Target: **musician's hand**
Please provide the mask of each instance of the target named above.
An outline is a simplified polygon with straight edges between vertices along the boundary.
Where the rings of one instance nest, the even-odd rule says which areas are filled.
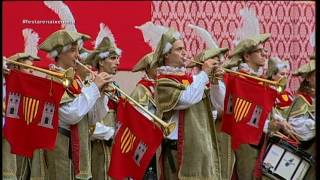
[[[271,132],[275,132],[280,130],[282,126],[281,123],[281,121],[275,120],[271,120],[269,123],[269,130],[270,128]]]
[[[292,134],[293,130],[293,127],[286,121],[281,121],[281,129],[287,134]]]
[[[222,67],[220,66],[218,66],[215,70],[214,68],[214,72],[212,73],[214,73],[214,77],[219,80],[223,79],[223,76],[225,72],[224,71]]]
[[[109,74],[105,72],[102,72],[98,74],[95,77],[95,78],[93,82],[97,85],[97,86],[100,90],[105,84],[112,82],[113,82],[112,75]]]
[[[219,60],[217,59],[209,59],[205,61],[202,66],[202,70],[208,74],[208,75],[212,74],[210,73],[219,66]]]
[[[4,59],[3,61],[3,75],[8,75],[10,72],[10,68],[9,70],[8,64]]]
[[[111,85],[111,83],[110,83],[106,84],[106,85],[102,87],[102,92],[108,92],[106,93],[114,91],[114,89]]]
[[[3,68],[3,73],[4,75],[8,75],[10,73],[10,69],[6,68]]]

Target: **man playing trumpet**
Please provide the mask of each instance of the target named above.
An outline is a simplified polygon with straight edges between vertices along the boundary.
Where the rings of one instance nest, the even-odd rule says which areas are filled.
[[[235,71],[238,71],[246,73],[250,75],[257,76],[259,77],[263,75],[263,67],[266,61],[266,53],[263,47],[263,43],[269,39],[270,34],[263,34],[244,39],[235,47],[235,50],[228,56],[232,59],[226,64],[226,68],[230,68]],[[262,144],[261,140],[261,145],[257,146],[249,144],[241,144],[239,149],[235,151],[236,157],[236,166],[238,178],[241,180],[244,179],[254,179],[254,174],[255,164]]]
[[[10,153],[10,146],[5,138],[3,138],[3,150],[4,163],[3,172],[4,178],[23,179],[45,179],[47,172],[45,166],[44,153],[42,149],[34,150],[33,158],[29,158],[21,156],[17,156]],[[11,69],[15,69],[23,72],[28,73],[39,76],[43,76],[44,74],[38,72],[13,63],[16,62],[24,64],[32,66],[34,61],[38,61],[41,59],[37,56],[38,52],[37,46],[39,39],[39,35],[31,29],[24,29],[22,32],[25,42],[25,51],[22,53],[16,53],[7,59],[12,62],[7,62],[7,60],[3,59],[4,65],[4,72],[9,74]],[[5,89],[4,94],[5,96]]]
[[[186,69],[184,63],[184,58],[186,55],[185,47],[180,33],[172,29],[168,29],[161,37],[156,49],[151,67],[158,67],[158,75],[156,87],[155,98],[157,110],[157,116],[165,120],[176,122],[177,128],[168,136],[163,145],[162,150],[162,177],[167,180],[191,178],[202,179],[221,179],[219,153],[215,128],[212,117],[209,97],[205,88],[209,81],[208,76],[217,65],[218,62],[212,59],[204,62],[201,72],[196,77],[186,73]]]
[[[111,81],[111,76],[108,74],[103,72],[96,75],[92,82],[89,86],[81,88],[77,81],[73,82],[71,87],[67,89],[61,100],[61,106],[59,110],[59,133],[55,150],[51,151],[46,151],[46,155],[49,174],[49,179],[73,179],[76,167],[73,167],[70,158],[70,152],[75,144],[80,142],[75,142],[70,137],[79,136],[79,129],[78,125],[81,121],[93,124],[101,118],[104,117],[108,110],[106,105],[108,101],[108,97],[101,93],[105,85]],[[75,31],[67,30],[58,30],[50,35],[40,46],[40,49],[49,53],[56,63],[52,67],[56,70],[64,71],[65,69],[74,68],[79,57],[79,50],[83,43],[83,41],[89,39],[89,36]],[[90,167],[88,167],[81,173],[86,173],[82,176],[91,176]],[[87,122],[89,118],[91,122]]]
[[[118,97],[120,96],[120,93],[109,86],[105,86],[105,94],[108,90],[109,98],[110,98],[107,106],[109,110],[106,116],[101,117],[97,123],[92,127],[90,131],[91,135],[91,146],[92,150],[91,155],[91,159],[93,179],[100,180],[111,179],[107,174],[111,158],[111,154],[113,137],[115,129],[115,122],[117,114],[116,110]],[[107,73],[114,76],[117,72],[118,67],[120,63],[121,50],[116,46],[114,38],[109,28],[102,23],[100,25],[100,31],[96,39],[95,44],[95,49],[86,59],[86,63],[97,69],[98,73]],[[114,82],[113,85],[117,86]]]

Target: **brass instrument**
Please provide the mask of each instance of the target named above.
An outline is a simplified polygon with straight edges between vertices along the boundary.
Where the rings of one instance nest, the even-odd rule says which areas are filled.
[[[287,79],[283,78],[282,78],[277,81],[273,81],[266,79],[254,76],[248,74],[235,71],[229,70],[231,69],[224,68],[222,69],[226,72],[235,74],[243,76],[260,81],[274,86],[277,87],[277,91],[279,92],[283,92],[285,89],[285,87],[287,83]],[[195,61],[190,59],[189,61],[191,61],[197,64],[202,65],[203,65],[203,63]]]
[[[40,68],[35,66],[29,65],[14,61],[6,59],[3,59],[9,63],[24,67],[25,68],[27,68],[35,70],[46,74],[50,76],[55,77],[61,80],[61,81],[64,86],[65,87],[69,87],[74,79],[75,73],[73,69],[74,68],[70,68],[63,72],[63,73],[51,71],[46,69]]]
[[[150,116],[159,124],[163,127],[165,135],[168,135],[172,133],[176,127],[176,123],[174,122],[170,122],[168,123],[162,120],[158,117],[149,111],[144,107],[140,104],[118,87],[112,84],[111,87],[115,89],[121,93],[123,95],[129,100],[133,103]],[[94,72],[86,66],[81,63],[82,62],[76,61],[76,63],[80,65],[89,71],[90,73],[95,74],[97,74]]]

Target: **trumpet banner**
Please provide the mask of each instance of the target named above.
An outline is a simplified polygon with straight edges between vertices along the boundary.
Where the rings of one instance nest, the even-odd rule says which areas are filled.
[[[263,128],[266,120],[273,107],[276,98],[278,94],[277,91],[266,85],[264,85],[255,80],[250,79],[240,76],[229,73],[226,73],[224,78],[226,85],[226,94],[224,102],[224,110],[222,126],[222,131],[228,133],[232,138],[232,148],[236,149],[242,144],[249,144],[258,145],[263,132]]]
[[[15,154],[32,158],[34,149],[54,149],[58,130],[58,112],[60,100],[65,90],[62,84],[60,84],[51,80],[38,77],[18,71],[12,70],[6,78],[6,107],[5,114],[4,135],[10,144],[11,146],[11,152]]]
[[[115,140],[112,151],[110,166],[108,174],[113,178],[119,180],[124,180],[127,176],[137,180],[142,179],[145,172],[152,158],[156,152],[157,148],[161,145],[163,138],[163,134],[162,130],[153,123],[147,115],[146,115],[139,109],[126,100],[121,98],[118,104],[118,122],[116,123]]]

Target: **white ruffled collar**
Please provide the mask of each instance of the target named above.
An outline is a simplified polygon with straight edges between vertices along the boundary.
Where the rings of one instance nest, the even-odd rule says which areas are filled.
[[[185,67],[176,67],[166,66],[162,66],[158,68],[157,71],[158,74],[181,74],[181,73],[185,74],[187,70]]]

